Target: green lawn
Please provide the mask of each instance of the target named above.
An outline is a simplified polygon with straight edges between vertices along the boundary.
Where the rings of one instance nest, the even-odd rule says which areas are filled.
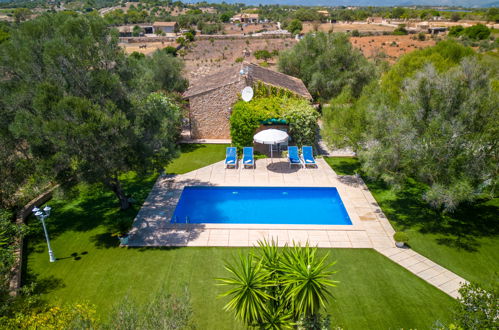
[[[166,167],[166,174],[181,174],[189,172],[199,168],[225,159],[226,148],[230,145],[218,144],[181,144],[181,156]]]
[[[423,187],[412,181],[403,190],[396,192],[379,182],[365,180],[371,192],[396,230],[404,230],[410,235],[409,245],[416,251],[458,274],[468,280],[477,282],[486,287],[497,284],[499,280],[499,228],[498,224],[499,210],[499,197],[492,200],[478,202],[462,206],[452,214],[445,215],[439,214],[430,208],[421,198]],[[360,173],[359,164],[355,158],[325,158],[338,174],[350,175],[356,173]]]
[[[216,298],[222,289],[215,285],[214,278],[227,275],[222,263],[244,249],[230,248],[199,248],[131,249],[119,248],[117,239],[110,234],[112,226],[120,217],[131,221],[139,208],[138,204],[126,212],[118,212],[115,196],[98,186],[81,186],[77,193],[66,197],[56,196],[50,203],[54,210],[48,222],[54,252],[59,260],[55,263],[49,263],[42,232],[40,228],[29,241],[28,250],[26,282],[35,281],[39,283],[39,289],[49,302],[56,304],[87,301],[96,305],[101,318],[105,319],[116,302],[126,295],[140,302],[146,302],[155,290],[166,290],[173,293],[180,293],[185,284],[191,292],[196,322],[199,329],[243,329],[241,325],[234,322],[233,317],[221,309],[226,300]],[[333,291],[335,298],[328,307],[334,324],[348,329],[428,328],[438,320],[445,322],[449,321],[454,300],[383,256],[370,249],[330,249],[331,259],[339,261],[335,266],[338,271],[336,279],[342,282]],[[200,146],[170,164],[170,171],[184,171],[188,167],[194,169],[191,160],[203,160],[205,151],[214,162],[218,155],[212,146]],[[142,179],[130,174],[123,177],[127,189],[140,204],[146,197],[155,179],[155,174]],[[208,165],[204,163],[197,163],[197,167]]]

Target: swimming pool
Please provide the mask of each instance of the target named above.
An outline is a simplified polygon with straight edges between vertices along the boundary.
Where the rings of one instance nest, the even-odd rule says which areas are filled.
[[[302,187],[226,187],[186,186],[182,193],[171,220],[172,223],[214,223],[237,224],[273,224],[326,225],[352,225],[351,221],[336,188]]]

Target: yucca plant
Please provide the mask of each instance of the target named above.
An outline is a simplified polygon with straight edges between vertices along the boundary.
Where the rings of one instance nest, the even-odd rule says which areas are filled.
[[[270,284],[269,283],[270,273],[262,267],[261,261],[255,261],[252,254],[248,254],[247,256],[239,255],[239,263],[235,266],[226,263],[225,268],[233,275],[228,278],[218,278],[222,285],[227,285],[233,288],[222,294],[221,297],[231,296],[230,301],[223,307],[227,311],[234,312],[236,317],[248,325],[256,325],[262,323],[265,317],[265,313],[268,312],[267,307],[267,301],[274,298],[266,292]]]
[[[225,305],[224,309],[235,313],[236,318],[242,321],[248,326],[255,326],[261,329],[280,329],[291,328],[306,320],[307,324],[318,320],[322,323],[324,319],[320,314],[321,308],[325,307],[328,300],[332,296],[329,291],[330,287],[334,287],[338,282],[331,279],[334,273],[331,269],[335,262],[327,262],[329,254],[319,257],[317,247],[303,246],[297,245],[290,247],[278,248],[277,241],[265,241],[258,241],[259,246],[255,252],[251,252],[246,256],[240,255],[239,260],[235,265],[226,264],[225,268],[233,275],[229,278],[218,279],[221,285],[228,285],[233,288],[224,293],[220,297],[231,297],[230,301]]]
[[[268,307],[269,311],[264,313],[264,317],[262,321],[258,326],[260,329],[271,330],[290,329],[294,327],[295,323],[293,319],[293,314],[291,310],[284,304],[275,303]]]
[[[336,286],[338,282],[330,279],[336,272],[329,269],[336,263],[335,262],[327,263],[329,253],[321,257],[317,256],[317,247],[310,247],[308,243],[303,247],[297,245],[284,249],[280,265],[280,269],[283,273],[281,280],[285,299],[291,303],[295,318],[306,317],[319,313],[321,308],[326,306],[328,299],[332,296],[328,288]]]

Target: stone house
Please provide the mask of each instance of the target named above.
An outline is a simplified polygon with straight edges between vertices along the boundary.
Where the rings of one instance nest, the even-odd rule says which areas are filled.
[[[382,24],[383,22],[383,18],[381,17],[368,17],[366,20],[367,23],[370,24]]]
[[[162,32],[166,34],[172,34],[177,32],[177,26],[178,28],[177,22],[155,22],[154,21],[153,26],[154,33]]]
[[[230,19],[231,22],[250,23],[258,23],[259,19],[259,14],[241,13],[242,14],[237,14]]]
[[[266,85],[280,88],[288,90],[301,97],[311,100],[312,98],[304,84],[300,79],[281,73],[270,70],[251,63],[243,63],[242,66],[235,66],[202,78],[193,83],[183,95],[183,98],[189,101],[189,111],[190,133],[192,139],[230,139],[230,125],[229,121],[232,111],[232,107],[240,98],[240,94],[243,88],[247,86],[255,86],[256,83],[260,82]]]

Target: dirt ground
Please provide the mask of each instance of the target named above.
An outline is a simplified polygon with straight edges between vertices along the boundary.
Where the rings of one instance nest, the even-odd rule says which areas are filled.
[[[268,23],[264,24],[246,24],[241,27],[240,27],[235,24],[224,24],[224,30],[225,34],[231,35],[236,34],[242,34],[257,33],[257,32],[266,30],[269,31],[277,30],[277,25],[273,23]]]
[[[296,43],[295,39],[287,38],[289,39],[255,39],[217,40],[212,41],[207,40],[197,41],[191,46],[187,54],[184,58],[186,66],[185,71],[189,79],[195,80],[205,75],[216,72],[228,67],[240,64],[235,62],[237,58],[242,58],[246,61],[257,63],[261,62],[254,57],[253,52],[265,49],[271,52],[275,50],[280,51],[291,48]],[[268,61],[270,69],[276,69],[276,65],[277,57]],[[245,49],[249,50],[249,56],[245,57],[244,52]]]
[[[436,42],[427,35],[425,41],[413,40],[418,36],[414,35],[408,35],[400,36],[388,35],[386,36],[376,36],[352,37],[350,40],[353,46],[361,50],[366,58],[371,58],[385,54],[386,54],[386,58],[390,63],[394,63],[398,57],[404,54],[415,50],[433,46]]]
[[[152,53],[158,49],[162,49],[168,46],[170,46],[177,47],[177,43],[173,42],[150,42],[146,43],[121,43],[119,44],[124,48],[126,53],[129,54],[135,51],[148,55]],[[139,46],[144,45],[144,44],[148,47],[144,48],[140,48]]]
[[[207,75],[240,64],[235,61],[240,58],[253,63],[261,63],[262,61],[256,59],[253,55],[255,51],[265,49],[271,52],[275,50],[280,51],[293,47],[297,42],[294,38],[280,39],[269,39],[262,39],[206,40],[197,41],[190,45],[184,58],[185,62],[185,73],[188,79],[193,81]],[[350,40],[353,46],[361,50],[367,58],[381,57],[391,63],[395,62],[397,58],[406,53],[434,45],[435,41],[428,35],[425,41],[416,40],[416,35],[398,36],[388,35],[381,36],[352,37]],[[147,48],[138,48],[143,43],[121,44],[127,53],[137,51],[146,54],[150,54],[156,50],[169,46],[178,46],[173,42],[152,42],[147,44]],[[277,71],[277,55],[268,61],[268,67]],[[245,50],[249,50],[249,55],[245,57]]]
[[[311,23],[304,23],[302,32],[306,33],[318,30],[325,32],[347,32],[357,30],[360,32],[381,32],[385,31],[389,32],[394,30],[396,28],[377,24],[370,24],[354,23],[350,24],[338,23],[326,23],[318,24],[310,22]]]

